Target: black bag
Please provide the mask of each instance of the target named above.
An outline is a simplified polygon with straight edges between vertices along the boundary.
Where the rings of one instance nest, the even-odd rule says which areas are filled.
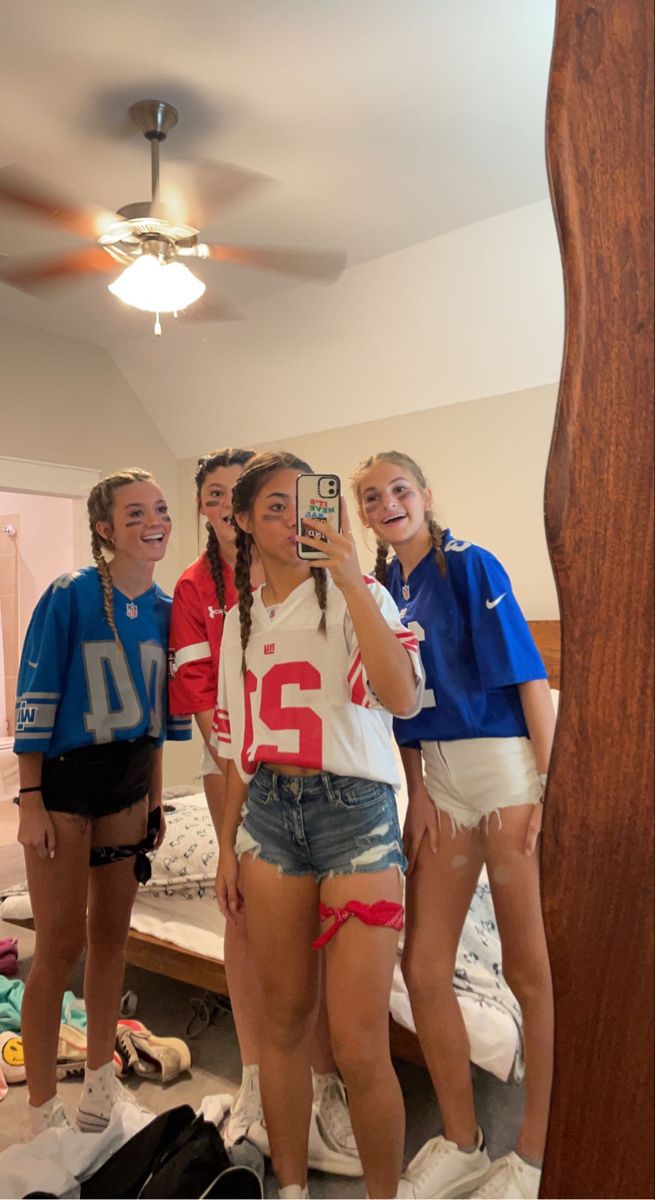
[[[116,1200],[126,1198],[198,1200],[202,1198],[242,1197],[246,1200],[259,1200],[264,1195],[259,1175],[248,1167],[233,1167],[216,1127],[201,1117],[197,1117],[190,1106],[184,1105],[161,1114],[116,1151],[95,1173],[81,1184],[81,1200]]]

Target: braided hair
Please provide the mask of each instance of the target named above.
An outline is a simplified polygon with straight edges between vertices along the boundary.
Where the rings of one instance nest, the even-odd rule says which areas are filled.
[[[199,458],[195,474],[196,498],[199,506],[203,486],[208,476],[220,467],[243,466],[254,457],[254,450],[225,448],[213,451]],[[206,551],[211,575],[215,586],[219,609],[225,614],[225,586],[222,561],[218,539],[211,523],[206,521],[207,536]]]
[[[94,561],[98,570],[103,596],[103,607],[105,616],[118,647],[122,648],[115,622],[112,579],[105,551],[113,551],[112,538],[104,537],[97,531],[97,523],[102,522],[111,523],[115,492],[122,487],[138,482],[155,482],[152,474],[139,468],[122,470],[101,480],[92,488],[87,501],[87,506],[91,538],[91,548]]]
[[[278,471],[287,469],[310,473],[312,469],[306,462],[287,452],[264,452],[253,457],[237,481],[233,490],[233,511],[235,515],[250,513],[255,499],[268,478]],[[235,568],[235,584],[238,594],[242,657],[242,674],[246,672],[246,651],[251,632],[253,599],[250,574],[254,541],[251,534],[243,531],[237,522],[236,531],[236,542],[237,552]],[[324,567],[312,567],[311,572],[314,582],[315,592],[321,615],[317,630],[326,636],[327,590],[327,573]]]
[[[352,477],[352,485],[357,497],[360,514],[362,510],[360,491],[362,478],[369,469],[381,462],[393,463],[402,467],[412,475],[421,489],[426,490],[428,486],[424,473],[415,461],[407,454],[397,451],[379,452],[370,457],[357,468]],[[446,577],[447,567],[443,547],[444,532],[430,509],[425,514],[427,527],[432,543],[438,568],[442,576]],[[374,573],[377,580],[382,584],[386,583],[388,563],[389,543],[381,538],[377,538],[377,549]]]

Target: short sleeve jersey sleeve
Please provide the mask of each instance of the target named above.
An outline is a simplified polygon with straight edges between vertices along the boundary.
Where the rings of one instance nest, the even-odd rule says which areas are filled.
[[[372,576],[364,576],[367,586],[386,622],[409,654],[416,684],[416,702],[414,710],[409,716],[419,712],[422,704],[425,679],[416,635],[401,622],[397,605],[388,590]],[[350,614],[347,609],[344,620],[344,633],[349,652],[348,679],[351,699],[353,703],[361,704],[365,707],[384,708],[372,688],[364,666],[361,653]]]
[[[493,555],[479,547],[471,546],[467,554],[449,556],[449,567],[453,572],[455,587],[458,579],[465,585],[472,643],[482,685],[485,690],[492,690],[548,677],[526,620],[514,595],[510,579],[505,569]]]

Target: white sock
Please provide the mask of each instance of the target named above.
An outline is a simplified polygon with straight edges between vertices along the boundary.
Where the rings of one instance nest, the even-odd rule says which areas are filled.
[[[109,1122],[116,1094],[113,1060],[96,1069],[85,1068],[84,1085],[78,1108],[77,1121],[79,1128],[85,1132],[100,1132]]]
[[[307,1186],[302,1187],[296,1184],[297,1185],[289,1185],[283,1188],[280,1188],[278,1194],[281,1200],[308,1200],[308,1193]]]
[[[242,1075],[241,1088],[249,1082],[252,1077],[259,1075],[259,1064],[244,1064],[242,1067]]]
[[[32,1132],[35,1136],[49,1128],[66,1128],[73,1129],[59,1096],[56,1094],[40,1106],[29,1105],[29,1115]]]

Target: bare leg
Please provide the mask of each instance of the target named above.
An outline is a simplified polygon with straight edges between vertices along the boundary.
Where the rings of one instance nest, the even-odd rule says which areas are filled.
[[[551,975],[541,907],[538,853],[527,857],[523,852],[528,822],[533,809],[532,804],[501,809],[502,829],[490,820],[490,832],[484,835],[485,854],[502,948],[503,974],[520,1005],[522,1013],[525,1051],[525,1113],[517,1150],[531,1160],[541,1162],[544,1154],[549,1112],[553,1064],[553,999]]]
[[[318,931],[318,886],[311,876],[278,875],[277,867],[246,854],[241,859],[240,874],[248,917],[248,931],[253,958],[261,981],[263,994],[260,1075],[262,1098],[274,1169],[281,1187],[306,1184],[307,1175],[307,1151],[312,1099],[310,1045],[316,1006],[318,982],[317,958],[311,944]]]
[[[263,1003],[261,985],[249,950],[247,923],[246,918],[237,925],[227,921],[224,940],[225,968],[242,1063],[246,1065],[259,1063],[259,1026]],[[317,1012],[315,1037],[312,1045],[311,1058],[312,1066],[317,1073],[329,1073],[336,1069],[330,1041],[324,990],[324,977]],[[202,780],[212,821],[218,838],[222,819],[225,791],[225,779],[223,775],[205,775]]]
[[[28,883],[36,930],[36,948],[23,999],[21,1020],[30,1102],[36,1108],[55,1096],[57,1048],[63,995],[71,971],[83,949],[91,823],[86,819],[64,813],[50,812],[56,834],[56,852],[54,858],[40,859],[35,851],[26,848],[25,857]]]
[[[119,862],[93,868],[89,872],[87,931],[88,946],[84,982],[84,992],[88,1019],[87,1066],[93,1071],[112,1060],[124,978],[126,945],[132,908],[138,885],[134,872],[134,857]],[[147,803],[145,799],[129,808],[93,822],[92,842],[93,846],[114,846],[137,843],[146,835]]]
[[[398,939],[397,931],[388,928],[367,926],[351,917],[326,946],[327,1002],[336,1060],[348,1090],[351,1118],[369,1195],[382,1198],[396,1196],[404,1145],[405,1117],[402,1093],[391,1061],[389,1042],[389,1000]],[[391,868],[380,872],[341,875],[325,880],[321,887],[321,900],[332,907],[342,907],[353,899],[370,905],[381,899],[398,902],[402,901],[402,883],[397,869]]]
[[[259,1063],[259,1025],[263,999],[259,980],[249,950],[246,920],[242,920],[238,926],[228,921],[225,928],[224,945],[225,966],[234,1020],[242,1063],[246,1065]],[[223,775],[203,775],[203,781],[205,793],[211,817],[218,839],[224,810],[225,790],[225,779]]]
[[[458,831],[453,838],[444,818],[436,856],[432,853],[426,839],[422,843],[413,873],[408,877],[406,896],[406,933],[402,967],[408,990],[416,1029],[437,1096],[444,1123],[446,1138],[464,1149],[474,1147],[478,1136],[470,1069],[470,1047],[465,1025],[453,987],[453,978],[460,936],[483,861],[481,834],[476,830]]]

